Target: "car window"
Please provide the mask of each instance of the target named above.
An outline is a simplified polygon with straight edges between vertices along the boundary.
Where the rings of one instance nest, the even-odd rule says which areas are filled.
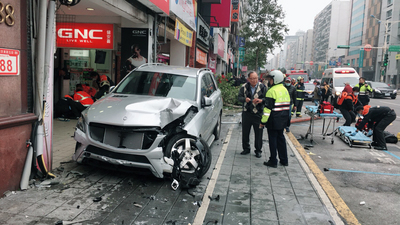
[[[208,85],[210,95],[216,91],[216,86],[213,79],[212,80],[211,74],[206,74],[205,77],[206,75],[207,83],[207,87]]]
[[[208,88],[207,83],[206,76],[203,76],[201,80],[201,96],[204,97],[204,96],[207,97],[207,90]]]
[[[162,73],[139,71],[134,71],[128,75],[128,78],[122,81],[118,86],[114,93],[125,94],[145,95],[152,96],[158,96],[174,98],[184,100],[190,100],[195,101],[196,93],[196,78],[166,73]]]
[[[346,86],[344,84],[345,82],[349,82],[350,86],[352,86],[353,87],[359,83],[359,78],[355,77],[335,77],[334,82],[334,86],[337,87],[342,87]]]
[[[377,88],[381,87],[382,89],[382,87],[387,88],[389,87],[389,85],[385,83],[379,82],[371,82],[370,85],[375,88]]]

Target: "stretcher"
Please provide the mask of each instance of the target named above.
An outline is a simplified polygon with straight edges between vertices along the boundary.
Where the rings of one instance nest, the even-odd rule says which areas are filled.
[[[355,136],[351,136],[352,133],[356,131],[356,127],[344,126],[339,126],[335,131],[335,136],[339,135],[340,139],[341,139],[347,144],[351,147],[365,147],[366,144],[371,150],[372,146],[371,145],[372,141],[369,137],[365,136],[366,135],[362,132],[357,132]]]
[[[306,134],[305,136],[306,140],[310,134],[310,139],[311,145],[313,142],[314,125],[314,121],[317,117],[321,117],[323,119],[323,123],[322,132],[323,140],[327,136],[331,136],[331,142],[333,145],[334,141],[333,134],[335,130],[335,122],[341,118],[343,117],[343,115],[336,112],[330,113],[318,113],[318,106],[306,106],[306,110],[305,113],[310,116],[310,124]],[[330,127],[332,127],[331,131],[333,132],[328,133],[328,131]],[[326,121],[329,120],[329,122]]]

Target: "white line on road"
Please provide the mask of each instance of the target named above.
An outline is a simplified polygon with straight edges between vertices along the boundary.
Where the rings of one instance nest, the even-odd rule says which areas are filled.
[[[220,170],[229,144],[233,129],[233,124],[229,129],[229,131],[225,140],[226,144],[223,147],[216,163],[215,168],[216,168],[213,172],[205,193],[203,197],[203,203],[197,212],[196,216],[194,220],[193,225],[202,225],[204,221],[208,208],[210,201],[209,197],[207,196],[211,196],[215,187]]]

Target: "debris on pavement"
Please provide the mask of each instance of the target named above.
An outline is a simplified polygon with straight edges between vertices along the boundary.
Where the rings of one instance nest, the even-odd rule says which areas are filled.
[[[40,183],[40,185],[55,185],[60,183],[61,182],[57,179],[48,179],[50,180],[46,180]]]
[[[136,203],[132,205],[136,206],[134,207],[142,208],[143,206],[139,204]]]
[[[307,144],[306,147],[315,147],[311,144]]]
[[[69,171],[71,172],[67,173],[66,177],[67,177],[71,174],[75,175],[79,177],[83,177],[85,175],[83,173],[76,171]]]
[[[329,171],[329,168],[324,168],[324,171]]]
[[[365,201],[361,201],[360,204],[361,205],[365,205],[366,204]]]
[[[201,201],[196,201],[192,203],[194,204],[192,205],[198,205],[196,206],[201,207]]]
[[[323,158],[320,156],[318,156],[318,158]]]
[[[292,157],[295,157],[295,155],[293,154],[289,155]]]
[[[102,200],[102,197],[97,197],[93,199],[93,202],[98,202]]]
[[[11,195],[16,194],[16,192],[14,191],[8,191],[10,190],[7,191],[3,193],[5,197],[7,197]]]
[[[219,201],[220,199],[220,195],[218,195],[215,197],[208,196],[208,197],[211,201],[216,200],[214,201]]]
[[[153,195],[152,195],[148,198],[151,200],[155,200],[157,198]]]
[[[88,220],[86,218],[85,220],[71,221],[66,221],[60,220],[55,223],[55,225],[69,225],[79,223],[86,221]]]
[[[317,155],[314,153],[310,152],[306,154],[313,155]]]

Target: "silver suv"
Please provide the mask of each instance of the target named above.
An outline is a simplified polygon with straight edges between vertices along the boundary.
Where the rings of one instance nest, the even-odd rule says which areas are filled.
[[[107,95],[82,112],[77,124],[74,137],[77,142],[73,159],[79,162],[121,169],[150,170],[157,177],[162,178],[166,174],[172,174],[173,178],[178,180],[184,177],[195,180],[203,176],[209,169],[211,162],[211,153],[209,147],[214,140],[219,138],[221,126],[222,101],[221,92],[218,88],[212,72],[208,69],[199,69],[158,64],[144,64],[130,73]]]

